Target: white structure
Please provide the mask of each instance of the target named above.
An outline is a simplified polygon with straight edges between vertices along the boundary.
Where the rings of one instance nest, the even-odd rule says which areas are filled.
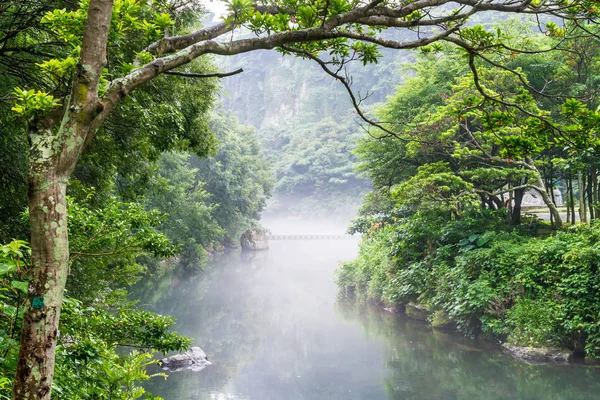
[[[523,207],[545,207],[546,205],[543,200],[542,196],[535,190],[529,190],[524,193],[521,205]],[[563,206],[564,204],[562,193],[556,187],[553,191],[554,199],[556,206]],[[503,195],[505,203],[509,198],[508,193]]]
[[[525,192],[522,202],[522,207],[531,207],[546,206],[543,200],[541,195],[536,190],[530,190]],[[562,194],[558,189],[554,188],[553,191],[554,201],[557,206],[563,206],[564,204]]]

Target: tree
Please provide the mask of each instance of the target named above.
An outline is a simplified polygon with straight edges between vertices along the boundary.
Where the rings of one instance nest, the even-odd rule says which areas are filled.
[[[129,0],[83,0],[76,11],[55,10],[43,17],[51,30],[71,47],[72,52],[61,59],[44,63],[46,74],[59,76],[65,90],[57,93],[58,97],[38,91],[16,90],[17,103],[13,109],[26,120],[29,143],[28,186],[28,204],[31,230],[32,278],[29,288],[29,306],[24,316],[20,353],[14,389],[15,399],[49,399],[51,395],[57,333],[69,261],[66,196],[67,183],[85,147],[90,144],[101,125],[125,96],[158,76],[208,54],[230,55],[290,45],[287,51],[309,57],[327,49],[339,66],[350,58],[366,63],[377,61],[377,46],[404,49],[426,46],[436,41],[454,37],[457,44],[473,48],[490,42],[487,31],[472,33],[464,43],[460,41],[461,26],[474,13],[494,10],[509,13],[549,13],[568,16],[577,13],[585,17],[594,12],[588,1],[576,1],[565,11],[561,1],[534,2],[530,0],[491,2],[471,0],[421,0],[397,3],[380,0],[359,3],[340,1],[316,2],[309,4],[290,2],[283,5],[257,5],[247,0],[234,0],[229,5],[230,16],[222,23],[181,36],[166,37],[137,52],[126,52],[122,46],[132,32],[144,32],[145,37],[153,39],[165,32],[172,24],[169,14],[157,14],[147,19],[138,18],[145,4]],[[415,29],[423,34],[415,40],[395,41],[376,35],[384,27]],[[216,39],[242,25],[256,33],[257,37],[220,41]],[[107,65],[108,44],[119,57],[120,63]],[[422,32],[423,27],[436,27],[435,31]]]
[[[255,132],[252,128],[240,124],[235,117],[219,109],[211,114],[211,128],[218,139],[218,152],[214,158],[204,158],[192,157],[191,166],[198,169],[198,178],[206,183],[205,189],[210,193],[209,203],[215,208],[213,214],[215,220],[223,230],[223,234],[221,238],[221,244],[238,246],[241,234],[256,223],[260,213],[263,209],[273,187],[273,178],[269,163],[264,159],[261,145]]]

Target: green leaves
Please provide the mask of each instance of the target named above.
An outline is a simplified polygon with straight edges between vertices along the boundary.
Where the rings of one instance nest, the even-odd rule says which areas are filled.
[[[460,30],[460,36],[464,39],[470,42],[471,45],[475,47],[484,47],[489,46],[495,43],[499,36],[491,32],[487,31],[483,25],[475,25],[475,26],[464,28]]]
[[[79,2],[79,8],[72,11],[68,11],[65,9],[55,9],[46,13],[40,22],[45,25],[60,39],[71,46],[76,47],[80,45],[83,29],[87,15],[87,10],[89,6],[89,0],[83,0]]]
[[[587,106],[579,100],[574,98],[566,99],[562,106],[562,112],[566,117],[571,118],[577,118],[586,117],[589,113]]]
[[[7,263],[0,263],[0,276],[16,270],[16,265]]]
[[[562,28],[558,27],[558,25],[554,22],[550,22],[546,23],[546,31],[547,35],[552,37],[559,38],[564,37],[566,30]]]
[[[480,234],[473,234],[466,238],[458,242],[457,245],[461,251],[469,251],[479,247],[483,247],[495,237],[496,233],[491,231]]]
[[[29,119],[35,116],[39,117],[48,113],[60,105],[59,101],[49,94],[41,91],[29,90],[24,90],[19,88],[15,88],[13,94],[16,98],[15,105],[10,109],[17,115],[24,118]]]
[[[424,165],[418,168],[417,174],[391,190],[391,194],[398,202],[399,206],[409,206],[416,210],[436,210],[443,213],[448,212],[456,212],[470,206],[472,201],[469,197],[469,191],[473,188],[472,184],[468,183],[451,171],[447,163],[439,162]]]
[[[371,44],[360,42],[354,42],[351,46],[351,48],[357,56],[364,66],[371,63],[377,63],[378,59],[381,55],[378,50],[378,46],[375,44]]]
[[[170,330],[175,323],[175,319],[169,316],[164,316],[148,311],[140,309],[129,303],[124,304],[112,309],[85,307],[82,302],[71,298],[65,304],[65,321],[61,331],[74,337],[98,339],[111,348],[119,345],[158,350],[164,353],[171,351],[180,351],[188,348],[191,340]],[[86,349],[83,353],[88,354]]]
[[[28,290],[28,282],[14,280],[12,281],[11,282],[11,286],[21,291],[22,293],[27,294]]]
[[[232,0],[224,2],[226,3],[228,13],[226,18],[226,22],[230,24],[234,24],[238,25],[246,21],[254,13],[253,8],[254,3],[250,0]]]
[[[113,290],[120,286],[130,286],[140,279],[146,268],[137,262],[137,258],[144,255],[166,258],[176,254],[176,248],[165,235],[158,230],[158,226],[164,221],[165,217],[158,211],[147,211],[143,204],[121,202],[114,198],[107,199],[102,206],[93,208],[86,204],[78,203],[69,197],[68,208],[71,261],[71,275],[67,285],[71,295],[83,300],[97,301],[102,300]],[[94,201],[93,196],[88,201]]]
[[[41,63],[37,64],[42,70],[58,78],[62,78],[68,76],[74,72],[76,63],[76,57],[71,56],[61,60],[55,59],[48,60]]]

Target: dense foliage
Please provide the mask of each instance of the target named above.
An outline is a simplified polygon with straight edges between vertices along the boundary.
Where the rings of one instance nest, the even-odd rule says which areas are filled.
[[[75,399],[131,399],[150,396],[139,384],[150,377],[145,368],[154,363],[153,353],[186,350],[191,340],[172,331],[175,319],[142,309],[128,300],[128,288],[144,277],[174,266],[169,257],[190,268],[203,268],[209,254],[227,245],[238,245],[241,232],[255,224],[272,188],[272,175],[254,131],[238,123],[234,117],[222,112],[211,112],[218,87],[218,80],[165,76],[128,97],[102,126],[92,146],[87,147],[68,187],[69,243],[70,254],[69,277],[62,311],[54,390],[56,398]],[[26,171],[28,150],[23,117],[29,118],[30,107],[44,109],[44,92],[13,90],[24,84],[57,94],[67,89],[61,75],[72,73],[76,56],[58,42],[44,44],[39,38],[55,35],[62,40],[76,40],[85,19],[85,7],[77,9],[70,3],[45,4],[32,2],[24,7],[0,9],[0,41],[23,46],[20,51],[3,51],[0,55],[0,127],[2,162],[0,166],[0,243],[5,243],[0,254],[0,398],[9,398],[15,371],[28,283],[32,279],[28,226]],[[136,2],[123,1],[116,4],[115,35],[111,39],[110,64],[128,69],[121,57],[131,57],[135,47],[160,37],[166,28],[185,33],[196,22],[201,10],[194,2],[156,2],[154,12]],[[216,70],[209,58],[203,58],[189,67],[192,73],[210,73]],[[146,35],[133,34],[143,27]]]
[[[357,157],[351,152],[364,132],[357,119],[347,94],[342,86],[309,61],[289,58],[273,52],[255,52],[216,61],[228,69],[244,68],[244,74],[227,79],[223,84],[223,89],[227,96],[223,102],[224,107],[230,110],[243,122],[255,127],[276,176],[273,198],[269,204],[269,214],[303,216],[320,215],[349,217],[359,208],[362,196],[369,190],[369,179],[356,174]],[[392,51],[383,49],[384,61],[366,66],[350,65],[349,70],[353,77],[355,91],[367,96],[362,107],[370,107],[376,102],[384,99],[403,78],[397,71],[397,63],[413,58],[412,53]]]
[[[421,304],[428,308],[432,324],[450,320],[458,329],[470,334],[485,333],[517,345],[562,346],[596,357],[600,355],[598,280],[599,272],[597,208],[597,142],[595,122],[599,116],[596,110],[598,83],[596,74],[571,59],[577,53],[585,66],[598,63],[596,41],[566,41],[564,54],[509,55],[512,69],[498,67],[503,52],[492,52],[482,63],[459,63],[466,54],[447,48],[425,49],[411,76],[378,112],[388,120],[405,121],[392,136],[362,139],[356,152],[361,162],[359,170],[373,179],[374,191],[366,196],[360,217],[354,221],[350,231],[364,234],[358,259],[344,264],[338,271],[337,280],[344,292],[391,304]],[[526,192],[543,199],[554,228],[561,228],[564,219],[572,225],[549,236],[551,225],[530,214],[523,218],[522,201]],[[520,20],[497,25],[498,35],[509,41],[515,33],[531,28]],[[547,36],[531,35],[521,46],[548,48],[559,41],[550,32]],[[567,208],[556,208],[555,190],[560,191]],[[591,220],[590,224],[576,224],[576,203],[581,221]],[[551,74],[553,81],[543,79]]]
[[[26,399],[49,399],[52,393],[69,398],[138,398],[146,394],[135,382],[148,378],[144,368],[154,351],[183,350],[190,341],[170,331],[171,318],[139,310],[126,300],[126,289],[146,273],[170,266],[163,259],[177,255],[185,265],[201,265],[211,251],[235,242],[244,229],[255,224],[273,183],[256,135],[227,115],[210,116],[217,87],[211,54],[234,55],[269,48],[313,62],[349,93],[354,111],[377,129],[355,154],[364,161],[360,169],[375,182],[357,229],[373,240],[374,262],[367,265],[359,261],[341,272],[341,283],[361,287],[376,279],[369,293],[396,302],[417,298],[447,313],[465,330],[477,319],[483,328],[521,342],[561,342],[595,355],[597,343],[592,302],[579,302],[584,285],[595,288],[593,254],[576,253],[595,240],[594,226],[538,244],[532,232],[510,230],[522,224],[520,206],[526,189],[534,190],[543,200],[556,230],[564,227],[553,193],[559,179],[569,204],[567,215],[575,222],[575,200],[579,199],[581,220],[596,219],[598,201],[598,166],[594,158],[600,144],[597,135],[597,10],[592,1],[573,0],[473,2],[471,0],[227,2],[228,15],[208,29],[197,29],[201,8],[195,0],[9,1],[0,8],[1,248],[2,317],[0,322],[3,359],[0,385],[3,397],[16,365],[16,337],[22,335],[14,380],[14,397]],[[354,156],[345,154],[358,130],[349,127],[343,117],[311,127],[297,128],[312,121],[304,118],[323,108],[317,102],[290,120],[290,124],[260,137],[277,150],[269,155],[276,166],[277,191],[286,195],[304,194],[317,203],[331,202],[329,209],[341,208],[333,199],[342,190],[343,198],[359,197],[365,183],[348,167],[355,163]],[[368,95],[354,94],[348,65],[377,65],[384,47],[391,50],[419,48],[429,63],[381,110],[381,123],[369,119],[360,108]],[[534,259],[534,249],[559,241],[570,251],[552,254],[549,269],[556,268],[559,282],[533,279],[534,274],[520,283],[527,289],[507,285],[501,268],[489,266],[491,277],[474,261],[491,245],[499,254],[487,255],[487,260],[503,261],[500,250],[505,243],[523,246],[521,251]],[[536,19],[541,35],[519,22],[491,28],[472,23],[471,16],[488,12],[550,14],[566,24]],[[427,275],[444,276],[444,267],[452,270],[446,282],[437,282],[433,289]],[[484,312],[493,300],[501,310],[495,320]],[[117,345],[144,349],[126,356],[117,353]],[[242,39],[234,35],[240,26],[253,34]],[[384,77],[386,70],[361,70],[374,76]],[[457,242],[444,232],[459,229]],[[341,109],[335,101],[326,108],[334,113]],[[538,318],[531,317],[532,310],[545,310]],[[354,285],[360,274],[366,284]]]

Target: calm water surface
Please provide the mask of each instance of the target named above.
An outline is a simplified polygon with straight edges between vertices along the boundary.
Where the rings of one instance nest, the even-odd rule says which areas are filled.
[[[600,399],[600,370],[593,367],[532,366],[518,362],[500,352],[496,346],[453,335],[435,332],[418,322],[404,320],[384,311],[346,304],[337,300],[337,288],[333,282],[333,274],[340,261],[352,259],[357,251],[357,242],[352,240],[297,241],[272,241],[270,250],[250,256],[238,253],[229,254],[214,260],[209,271],[190,276],[178,272],[145,283],[137,293],[150,309],[177,317],[176,330],[194,339],[194,344],[204,349],[213,365],[200,372],[187,371],[170,373],[168,380],[154,379],[146,385],[152,393],[168,400],[272,400],[360,399],[371,400],[399,399]]]

